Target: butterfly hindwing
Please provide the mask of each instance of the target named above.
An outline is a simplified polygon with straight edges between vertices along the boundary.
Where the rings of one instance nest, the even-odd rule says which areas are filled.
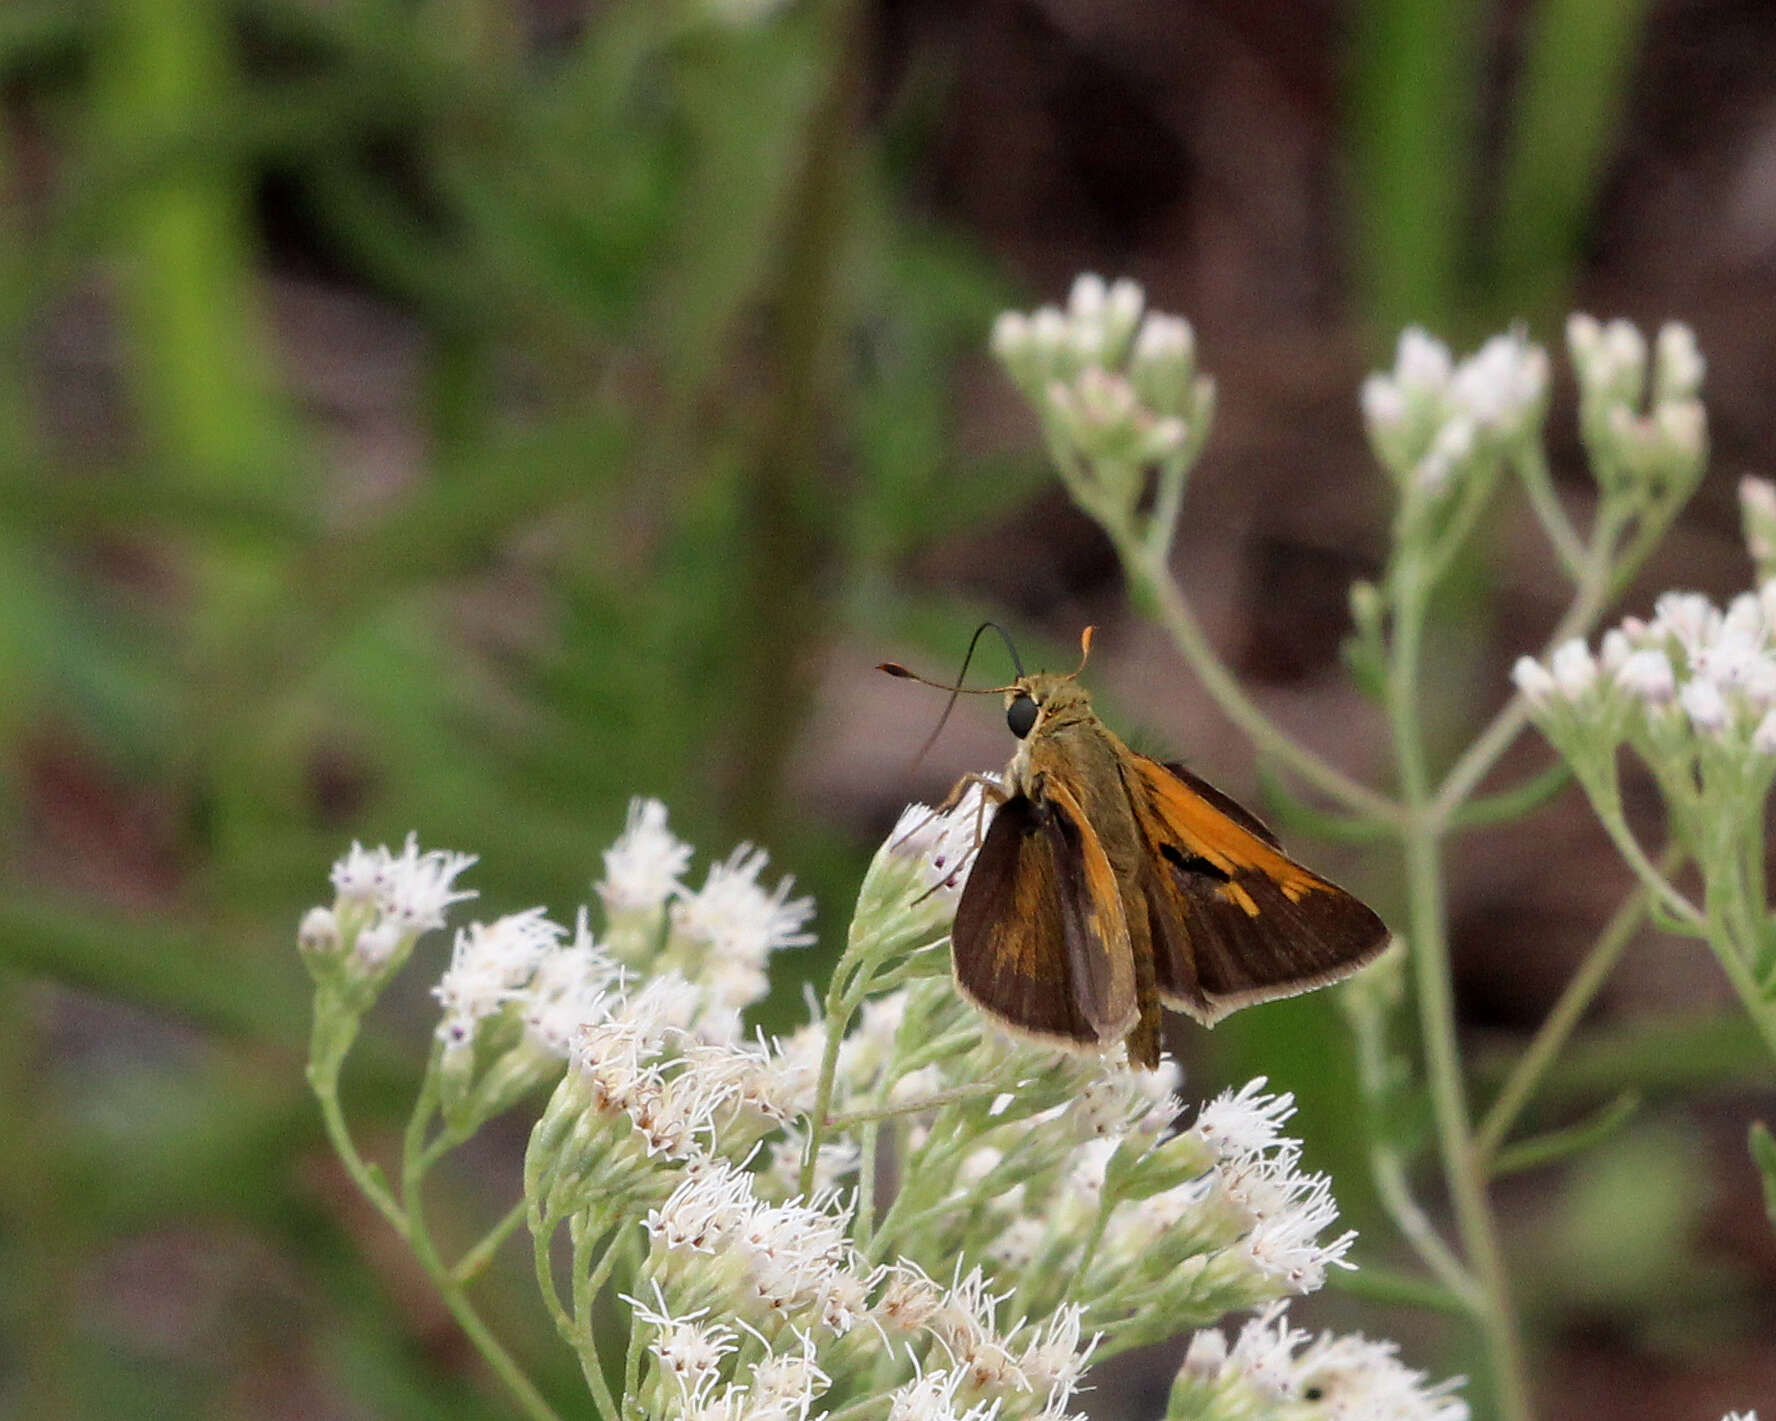
[[[1067,796],[1034,799],[1018,793],[998,806],[970,872],[952,927],[952,957],[957,982],[964,994],[1017,1030],[1075,1046],[1097,1048],[1119,1039],[1136,1021],[1132,966],[1125,918],[1113,873],[1095,834]]]
[[[1286,857],[1261,822],[1189,773],[1134,755],[1127,785],[1146,844],[1145,895],[1160,995],[1167,1004],[1208,1024],[1243,1005],[1302,992],[1346,976],[1373,958],[1387,944],[1388,932],[1377,915],[1353,896]]]

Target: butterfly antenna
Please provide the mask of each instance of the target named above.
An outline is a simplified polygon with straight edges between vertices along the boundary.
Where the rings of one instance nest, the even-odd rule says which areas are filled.
[[[1023,678],[1025,674],[1021,661],[1008,633],[997,623],[985,621],[977,627],[970,641],[960,670],[954,684],[947,686],[919,676],[898,663],[882,663],[876,668],[890,675],[949,691],[950,695],[939,721],[912,761],[917,766],[939,737],[960,694],[966,693],[962,684],[981,635],[989,628],[997,632],[1005,643],[1018,677]],[[1008,686],[967,689],[968,694],[993,694],[1010,690]]]
[[[1071,675],[1075,680],[1082,673],[1089,658],[1095,630],[1094,626],[1089,625],[1083,629],[1081,637],[1081,658],[1078,668]]]

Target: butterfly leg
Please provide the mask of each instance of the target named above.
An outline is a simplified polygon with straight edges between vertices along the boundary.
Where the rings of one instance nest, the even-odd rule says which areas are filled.
[[[971,771],[960,778],[942,803],[932,809],[929,815],[899,842],[904,842],[933,819],[954,809],[960,804],[970,786],[979,785],[982,793],[975,812],[973,836],[965,859],[971,857],[978,849],[985,836],[985,815],[989,804],[996,808],[1010,797],[999,781],[983,774]],[[913,901],[921,902],[951,880],[944,879]]]

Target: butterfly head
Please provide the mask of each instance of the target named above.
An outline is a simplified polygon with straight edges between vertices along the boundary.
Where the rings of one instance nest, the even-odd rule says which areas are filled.
[[[1041,672],[1021,677],[1005,690],[1007,726],[1018,740],[1027,740],[1040,727],[1052,729],[1060,724],[1091,715],[1089,695],[1078,682],[1076,673],[1065,674]]]

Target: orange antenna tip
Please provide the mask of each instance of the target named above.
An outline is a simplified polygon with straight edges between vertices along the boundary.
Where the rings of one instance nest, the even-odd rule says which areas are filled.
[[[1078,667],[1072,676],[1076,678],[1082,673],[1090,655],[1095,630],[1094,626],[1089,625],[1083,629],[1081,636],[1081,659]]]

